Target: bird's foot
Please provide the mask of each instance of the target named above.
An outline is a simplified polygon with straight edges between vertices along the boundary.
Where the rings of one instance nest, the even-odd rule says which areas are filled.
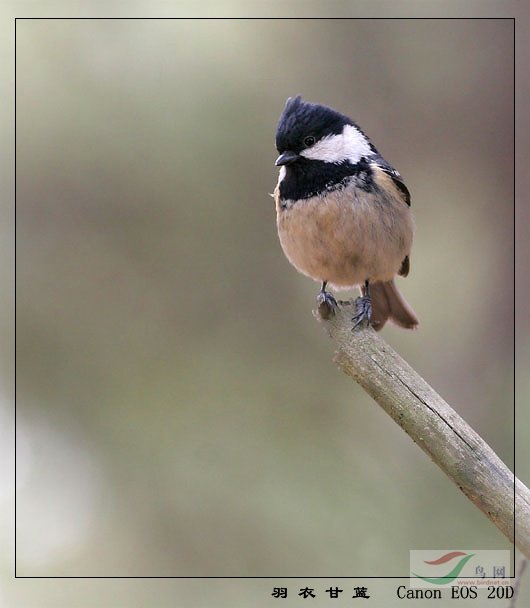
[[[365,321],[367,326],[370,325],[370,321],[372,312],[372,305],[370,296],[364,295],[365,296],[358,297],[355,301],[356,312],[352,320],[354,324],[352,330],[356,330],[354,329]]]
[[[336,300],[332,294],[326,291],[322,290],[317,294],[317,301],[318,309],[319,313],[322,318],[327,319],[335,315],[336,310],[338,309],[338,305]]]

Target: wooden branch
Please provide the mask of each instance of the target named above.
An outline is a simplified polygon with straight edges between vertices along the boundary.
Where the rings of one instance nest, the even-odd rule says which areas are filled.
[[[525,556],[530,557],[530,490],[517,479],[489,446],[373,329],[363,325],[352,331],[353,306],[351,302],[340,302],[338,309],[333,310],[324,302],[320,302],[314,314],[327,330],[337,347],[335,361],[341,370],[358,382],[375,400],[432,459],[460,489],[499,529],[513,544],[514,540],[514,481],[515,485],[515,510],[516,514],[515,543]]]

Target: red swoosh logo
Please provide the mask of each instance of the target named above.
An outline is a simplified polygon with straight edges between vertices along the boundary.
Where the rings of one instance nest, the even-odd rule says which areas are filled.
[[[464,556],[468,554],[458,551],[453,551],[455,552],[450,552],[442,556],[436,560],[430,561],[425,561],[424,563],[431,565],[437,565],[445,563],[451,560],[456,557],[460,556]]]

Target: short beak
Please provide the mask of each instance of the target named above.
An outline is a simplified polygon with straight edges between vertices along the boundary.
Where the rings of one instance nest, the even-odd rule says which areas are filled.
[[[283,153],[276,159],[275,164],[277,166],[289,165],[299,159],[299,155],[296,153],[291,151],[287,151]]]

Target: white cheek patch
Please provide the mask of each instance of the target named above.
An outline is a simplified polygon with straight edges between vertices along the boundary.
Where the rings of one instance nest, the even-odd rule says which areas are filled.
[[[279,183],[285,178],[286,174],[286,168],[285,166],[281,166],[279,173],[279,177],[278,182]]]
[[[325,137],[314,145],[300,153],[305,158],[332,163],[336,163],[348,160],[355,165],[363,157],[373,153],[368,142],[364,136],[352,125],[345,125],[342,133]]]

